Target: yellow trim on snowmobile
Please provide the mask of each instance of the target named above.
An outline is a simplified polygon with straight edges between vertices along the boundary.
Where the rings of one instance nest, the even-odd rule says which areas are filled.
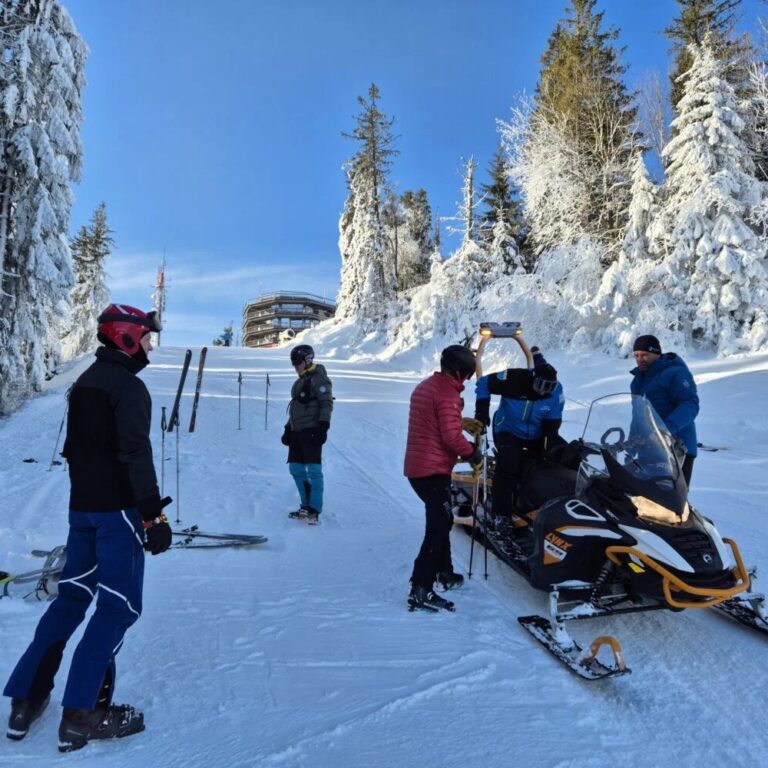
[[[615,671],[621,672],[628,671],[623,657],[623,653],[620,644],[617,639],[612,636],[607,636],[603,635],[598,637],[593,640],[588,651],[583,654],[582,658],[582,662],[588,663],[596,658],[602,645],[608,645],[612,650],[616,664]]]
[[[732,569],[732,573],[738,581],[733,587],[725,589],[711,589],[695,587],[687,584],[646,554],[633,547],[613,545],[606,548],[606,556],[617,565],[622,565],[618,554],[625,554],[635,557],[662,577],[665,598],[670,607],[677,608],[705,608],[717,605],[749,589],[750,583],[750,578],[737,545],[733,540],[726,538],[722,540],[730,546],[736,561],[736,568]],[[677,600],[671,595],[672,589],[694,595],[705,597],[702,601],[693,601]]]

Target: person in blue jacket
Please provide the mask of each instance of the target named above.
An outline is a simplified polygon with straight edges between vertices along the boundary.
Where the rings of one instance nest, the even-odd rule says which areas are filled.
[[[562,441],[559,435],[565,398],[562,385],[558,382],[556,369],[548,363],[537,349],[533,348],[534,369],[518,368],[491,373],[479,378],[476,385],[476,403],[475,418],[486,426],[490,425],[490,399],[492,395],[501,395],[501,400],[493,418],[493,435],[497,457],[493,480],[492,513],[494,517],[509,517],[512,511],[515,491],[525,459],[531,457],[544,458],[547,450]]]
[[[674,353],[663,353],[658,338],[652,335],[641,335],[634,341],[633,352],[637,367],[632,370],[631,393],[645,397],[664,421],[671,434],[684,445],[685,455],[682,470],[687,484],[690,488],[693,464],[697,453],[697,435],[694,421],[699,411],[699,400],[693,376],[681,357]]]

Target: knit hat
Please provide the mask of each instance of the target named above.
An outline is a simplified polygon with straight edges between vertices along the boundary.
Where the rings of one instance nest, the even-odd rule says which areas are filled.
[[[659,355],[662,353],[660,342],[654,335],[640,335],[635,341],[633,347],[633,351],[643,351]]]

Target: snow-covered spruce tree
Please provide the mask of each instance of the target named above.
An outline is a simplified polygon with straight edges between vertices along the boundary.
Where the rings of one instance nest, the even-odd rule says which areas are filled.
[[[443,338],[460,341],[474,334],[479,318],[480,297],[484,289],[500,278],[504,272],[504,263],[498,255],[488,253],[479,241],[477,225],[477,207],[480,202],[475,188],[474,175],[476,164],[471,157],[462,164],[462,196],[456,215],[448,219],[454,223],[450,230],[463,236],[458,250],[443,262],[438,251],[433,252],[430,281],[416,290],[412,295],[405,321],[399,319],[392,331],[397,344],[404,348],[414,343],[408,340]]]
[[[598,290],[593,299],[585,305],[585,314],[591,318],[597,344],[612,349],[619,348],[623,354],[629,353],[638,327],[650,327],[637,317],[637,313],[648,313],[648,299],[658,288],[657,282],[661,277],[659,245],[653,238],[655,231],[657,240],[661,232],[654,228],[660,226],[659,205],[660,190],[649,177],[642,149],[637,147],[632,165],[631,201],[628,212],[628,224],[621,250],[617,259],[604,273]],[[675,307],[669,307],[664,318],[659,317],[652,327],[663,337],[662,344],[672,346],[680,338],[670,338],[662,329],[676,325]],[[657,296],[654,304],[655,312],[659,309]]]
[[[504,262],[506,271],[511,274],[524,267],[524,260],[521,255],[519,244],[524,240],[524,230],[520,203],[515,196],[505,161],[503,149],[500,145],[493,157],[489,169],[490,183],[481,186],[485,206],[485,210],[481,215],[481,230],[485,246],[491,253],[498,253]]]
[[[87,49],[59,0],[5,0],[0,8],[2,57],[0,61],[0,256],[2,260],[0,292],[0,414],[15,406],[30,391],[38,389],[57,364],[59,340],[70,312],[69,293],[73,278],[67,237],[72,201],[70,182],[79,179],[82,154],[80,135],[82,94]]]
[[[401,198],[405,221],[405,237],[407,247],[403,249],[398,279],[400,291],[410,290],[429,281],[431,257],[435,247],[432,236],[432,214],[426,190],[420,188],[414,192],[406,191]]]
[[[82,227],[71,243],[71,247],[75,277],[75,285],[72,292],[72,311],[69,331],[62,339],[61,345],[63,359],[71,359],[90,350],[96,345],[97,319],[101,311],[109,304],[110,295],[106,285],[105,261],[111,253],[114,243],[112,232],[107,223],[106,204],[102,202],[94,211],[89,227]]]
[[[392,258],[382,217],[382,205],[387,183],[387,174],[393,158],[398,152],[394,147],[395,138],[391,130],[394,120],[388,118],[378,107],[379,91],[377,85],[371,84],[367,98],[357,97],[361,112],[356,117],[356,126],[351,134],[342,135],[359,143],[358,151],[346,164],[348,195],[340,220],[341,284],[337,302],[336,319],[356,319],[364,330],[370,330],[381,325],[386,317],[389,305],[396,295],[397,286],[394,262]]]
[[[619,33],[615,28],[603,29],[603,14],[595,11],[596,0],[572,0],[564,18],[549,37],[547,49],[542,56],[542,66],[536,93],[535,113],[538,119],[531,122],[532,141],[540,141],[542,132],[541,119],[551,124],[555,133],[561,135],[557,143],[565,145],[579,159],[567,175],[575,178],[587,198],[568,240],[551,241],[542,239],[548,227],[531,228],[534,244],[543,247],[576,242],[584,234],[605,248],[607,262],[615,258],[621,245],[629,200],[628,179],[632,148],[635,142],[633,126],[636,121],[636,113],[624,81],[626,66],[620,62],[621,51],[612,46]],[[561,178],[555,177],[548,183],[551,188],[557,186]],[[573,185],[567,176],[563,183]]]
[[[672,124],[674,135],[664,151],[667,167],[666,196],[661,224],[670,234],[662,264],[665,278],[658,288],[678,310],[680,329],[699,343],[715,345],[723,353],[744,349],[757,349],[768,343],[768,277],[765,240],[758,237],[749,224],[764,206],[766,186],[756,178],[751,154],[742,137],[746,125],[740,113],[734,88],[724,76],[724,66],[706,42],[703,46],[691,48],[692,66],[685,78],[678,116]]]
[[[723,74],[730,83],[739,89],[748,79],[748,60],[751,47],[747,38],[738,36],[735,29],[741,0],[676,0],[680,10],[670,26],[663,31],[666,37],[672,41],[673,65],[670,71],[671,92],[670,99],[673,108],[676,112],[683,93],[684,74],[691,68],[693,57],[690,46],[702,46],[706,38],[712,53],[725,67]]]

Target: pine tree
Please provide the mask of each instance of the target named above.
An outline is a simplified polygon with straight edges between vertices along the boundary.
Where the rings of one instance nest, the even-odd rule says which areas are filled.
[[[387,117],[378,107],[379,89],[373,83],[368,90],[368,98],[358,97],[360,111],[356,118],[356,126],[353,132],[343,136],[359,143],[358,151],[346,164],[348,195],[339,223],[340,235],[339,240],[342,262],[340,291],[338,296],[336,317],[340,319],[355,318],[362,320],[364,328],[377,325],[386,315],[389,302],[395,297],[397,286],[395,268],[382,216],[382,209],[387,182],[387,173],[398,151],[394,147],[395,137],[391,130],[394,120]]]
[[[0,67],[0,305],[0,412],[7,410],[52,374],[58,361],[59,343],[69,312],[69,291],[73,281],[70,252],[67,238],[72,202],[70,182],[79,180],[82,154],[80,135],[82,90],[87,49],[59,0],[6,0],[0,9],[0,23],[2,27]]]
[[[678,15],[664,32],[667,38],[671,40],[674,64],[670,73],[671,89],[670,98],[673,109],[677,110],[679,102],[683,95],[684,83],[681,77],[691,68],[692,60],[691,45],[700,47],[707,36],[713,55],[725,64],[725,72],[730,82],[737,85],[746,79],[746,56],[750,47],[747,38],[736,38],[735,25],[741,0],[676,0],[680,8]]]
[[[595,12],[596,0],[571,0],[571,7],[566,10],[566,18],[558,24],[549,39],[547,49],[542,57],[542,66],[536,93],[536,113],[563,135],[563,141],[572,146],[580,161],[572,172],[582,176],[580,184],[589,195],[578,230],[571,233],[572,243],[586,234],[607,248],[610,259],[618,251],[625,226],[629,195],[627,179],[635,137],[633,127],[637,116],[624,82],[626,67],[620,60],[623,50],[612,46],[620,34],[616,28],[603,29],[603,13]]]
[[[493,156],[489,169],[490,183],[480,186],[486,208],[480,217],[481,227],[486,246],[491,252],[500,254],[509,273],[513,273],[522,266],[519,244],[523,239],[523,223],[521,206],[514,193],[501,145]]]
[[[716,344],[722,352],[758,348],[768,340],[768,265],[765,240],[757,237],[749,225],[758,209],[765,206],[766,186],[756,178],[750,151],[743,139],[745,122],[741,115],[735,90],[726,78],[725,66],[705,40],[703,47],[691,47],[691,65],[678,106],[679,114],[673,123],[674,136],[663,152],[667,163],[667,194],[661,224],[670,235],[662,265],[664,272],[663,299],[676,307],[680,320],[681,330],[703,343]]]
[[[432,214],[426,190],[420,188],[414,192],[409,190],[402,194],[401,201],[404,213],[406,237],[409,248],[405,250],[403,268],[399,280],[400,290],[408,290],[426,283],[429,279],[431,258],[435,247],[432,236]]]
[[[97,319],[101,311],[109,304],[110,298],[106,283],[105,261],[111,253],[114,243],[112,236],[113,232],[107,224],[106,204],[102,202],[94,211],[89,227],[82,227],[71,243],[71,247],[75,277],[75,284],[72,294],[72,302],[73,310],[68,331],[62,340],[62,353],[64,359],[70,359],[90,350],[96,345]]]

